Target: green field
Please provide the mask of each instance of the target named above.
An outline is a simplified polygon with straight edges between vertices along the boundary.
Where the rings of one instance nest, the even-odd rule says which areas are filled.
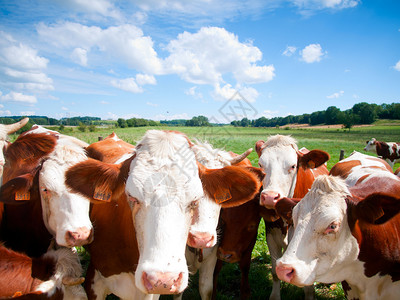
[[[363,149],[366,141],[374,137],[378,140],[392,142],[400,142],[400,124],[395,124],[351,128],[350,131],[334,128],[310,128],[304,129],[284,128],[237,128],[229,126],[223,127],[206,127],[202,128],[190,127],[156,127],[158,129],[177,130],[185,133],[189,138],[210,142],[213,146],[238,153],[242,153],[249,148],[254,148],[255,143],[259,140],[266,140],[268,136],[277,134],[290,135],[297,139],[299,148],[304,147],[310,149],[322,149],[329,153],[331,158],[328,162],[328,170],[339,160],[340,151],[344,149],[344,157],[349,156],[354,150],[365,153]],[[253,261],[250,272],[250,283],[252,291],[252,299],[268,299],[272,286],[271,266],[265,239],[264,225],[262,221],[259,227],[259,233],[257,242],[253,252]],[[95,132],[79,132],[75,128],[64,133],[75,136],[89,143],[97,141],[99,136],[105,137],[114,131],[120,138],[134,145],[146,131],[155,127],[143,127],[139,128],[100,128]],[[237,264],[225,264],[219,276],[217,299],[239,299],[240,271]],[[345,299],[339,284],[328,285],[316,284],[317,299]],[[281,288],[282,299],[303,299],[302,289],[285,283]],[[197,290],[197,277],[193,277],[189,287],[184,294],[184,299],[200,299]],[[254,166],[258,166],[258,157],[254,151],[248,156]],[[172,299],[172,296],[162,296],[161,299]],[[398,168],[400,164],[396,164],[394,168]],[[15,136],[10,139],[15,139]]]

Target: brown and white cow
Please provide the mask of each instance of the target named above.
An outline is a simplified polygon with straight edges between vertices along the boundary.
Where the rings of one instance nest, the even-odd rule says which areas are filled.
[[[256,150],[259,156],[259,164],[266,174],[263,183],[263,190],[260,196],[260,205],[264,206],[269,209],[273,209],[277,201],[283,197],[291,197],[300,198],[304,196],[308,191],[316,177],[322,174],[329,174],[325,162],[330,158],[329,154],[321,150],[308,150],[304,148],[299,151],[296,140],[290,136],[276,135],[268,138],[266,142],[260,140],[256,144]],[[271,224],[272,228],[268,228],[268,222],[272,220],[265,219],[266,225],[268,233],[266,237],[271,259],[273,278],[273,288],[269,299],[280,299],[280,282],[276,275],[275,270],[276,259],[281,257],[287,243],[287,239],[286,230],[279,225],[279,223]],[[314,299],[314,291],[310,288],[305,289],[306,299]]]
[[[349,187],[341,177],[328,175],[321,176],[316,179],[310,191],[293,209],[292,217],[294,226],[294,233],[285,253],[277,262],[276,270],[280,279],[299,286],[311,285],[316,281],[326,283],[345,281],[350,290],[346,291],[348,299],[397,299],[400,292],[400,275],[399,271],[400,261],[400,179],[387,170],[387,177],[374,176],[375,171],[382,173],[380,168],[369,168],[370,174],[363,172],[354,187]],[[276,204],[278,211],[280,203]]]
[[[219,246],[217,242],[217,229],[221,208],[221,206],[207,197],[203,197],[198,203],[195,216],[190,227],[185,256],[188,266],[190,274],[195,274],[199,270],[199,291],[202,300],[211,299],[213,291],[213,274],[217,259],[217,250]],[[259,168],[253,168],[250,162],[246,157],[251,153],[252,149],[248,149],[247,151],[240,155],[220,149],[213,148],[209,143],[196,141],[192,148],[195,153],[197,161],[208,168],[216,169],[231,165],[235,165],[248,170],[257,174],[261,183],[264,173]],[[182,294],[174,296],[174,299],[182,299]]]
[[[369,151],[375,153],[380,157],[388,162],[392,169],[395,163],[400,161],[400,143],[390,142],[377,141],[374,137],[370,141],[366,141],[366,146],[364,147],[364,151]]]
[[[100,264],[92,269],[94,280],[99,278],[117,283],[115,275],[124,273],[126,278],[124,287],[136,293],[135,285],[142,294],[165,294],[180,293],[186,288],[188,279],[188,270],[185,257],[185,248],[193,216],[200,199],[206,196],[224,206],[238,205],[251,199],[261,186],[256,174],[240,167],[230,166],[220,169],[207,169],[196,161],[193,145],[181,132],[149,130],[138,144],[132,156],[119,164],[106,163],[90,159],[71,168],[67,173],[67,183],[72,189],[81,193],[87,197],[101,201],[111,201],[111,209],[102,212],[104,219],[108,219],[103,229],[98,228],[101,222],[96,218],[96,235],[94,243],[104,245],[98,250],[99,262],[106,273],[100,272]],[[108,252],[108,247],[114,244],[118,245],[115,252]],[[125,202],[131,209],[128,214],[126,209],[118,209]],[[125,257],[125,261],[119,262],[111,257]],[[133,219],[134,227],[127,226]],[[105,295],[95,294],[100,299]],[[98,233],[105,233],[100,239]],[[120,288],[122,283],[119,279]]]
[[[89,207],[90,203],[86,198],[79,194],[71,192],[65,185],[65,173],[68,168],[76,163],[87,159],[82,142],[46,129],[40,126],[34,125],[31,130],[20,135],[17,140],[9,145],[5,152],[6,163],[4,167],[3,179],[4,183],[0,190],[0,201],[5,204],[2,216],[0,240],[13,250],[24,252],[33,257],[37,257],[46,252],[50,244],[51,239],[55,238],[58,245],[69,247],[79,246],[89,242],[93,239],[92,226],[89,217]]]
[[[81,276],[82,270],[78,255],[66,248],[62,248],[55,250],[50,250],[38,258],[32,258],[24,254],[13,251],[0,244],[0,298],[27,299],[61,299],[68,300],[86,299],[86,295],[79,289],[74,288],[73,286],[81,284],[83,280]]]

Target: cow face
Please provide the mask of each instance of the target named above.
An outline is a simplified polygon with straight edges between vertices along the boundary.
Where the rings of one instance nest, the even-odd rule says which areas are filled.
[[[42,207],[42,211],[45,224],[50,233],[55,236],[57,244],[68,247],[79,246],[89,243],[93,240],[93,228],[89,216],[90,203],[88,199],[79,194],[71,192],[65,184],[65,173],[68,168],[77,163],[87,159],[83,148],[76,144],[67,137],[60,137],[57,142],[55,149],[43,163],[39,175],[39,188]]]
[[[376,267],[388,245],[383,242],[365,245],[366,251],[371,254],[371,249],[375,249],[375,257],[365,258],[360,251],[359,245],[367,244],[382,235],[387,235],[384,239],[388,242],[392,236],[390,227],[383,227],[388,221],[393,220],[400,210],[400,200],[396,197],[380,193],[370,194],[362,199],[353,196],[347,188],[344,181],[338,177],[330,176],[320,176],[315,181],[310,191],[293,209],[294,234],[284,255],[277,262],[277,274],[280,279],[299,286],[310,285],[315,281],[326,283],[335,282],[346,280],[350,283],[356,284],[354,275],[363,277],[364,271],[370,277],[380,271]],[[382,231],[378,234],[373,232],[381,227]],[[373,266],[374,272],[370,272],[371,265]],[[367,259],[373,259],[372,265]],[[362,237],[363,232],[367,232],[366,236]]]
[[[264,171],[266,175],[263,181],[263,190],[260,199],[260,204],[268,208],[274,208],[276,201],[284,197],[293,197],[298,179],[298,169],[301,168],[304,170],[317,168],[329,159],[328,153],[320,150],[315,150],[309,151],[303,148],[298,152],[296,141],[290,136],[275,135],[269,138],[265,143],[262,141],[257,142],[256,149],[259,156],[259,165]],[[301,184],[304,185],[303,181]],[[306,178],[301,178],[305,180]],[[311,185],[312,181],[309,184]]]
[[[109,200],[120,197],[125,192],[131,208],[136,233],[140,256],[135,275],[136,285],[140,290],[146,293],[165,294],[180,293],[187,287],[188,273],[185,257],[185,251],[189,230],[193,217],[193,210],[197,207],[198,201],[206,196],[214,201],[219,202],[221,206],[238,205],[253,198],[260,187],[260,183],[256,174],[238,167],[230,166],[220,169],[208,169],[197,163],[191,144],[183,134],[169,131],[149,130],[138,144],[134,156],[119,165],[108,164],[93,160],[80,163],[70,169],[67,173],[67,184],[73,189],[92,199],[98,199]]]
[[[366,141],[366,146],[364,147],[364,151],[368,151],[377,153],[376,152],[376,140],[377,139],[373,138],[369,141]]]

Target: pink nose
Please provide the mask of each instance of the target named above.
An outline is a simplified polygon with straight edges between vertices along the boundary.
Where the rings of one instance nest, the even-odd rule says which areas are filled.
[[[208,233],[202,232],[198,233],[200,232],[193,233],[189,232],[187,243],[190,247],[197,248],[209,248],[213,246],[214,246],[214,235]]]
[[[274,209],[277,202],[281,197],[279,193],[272,191],[268,191],[264,192],[264,190],[261,194],[260,199],[260,205],[264,206],[269,209]]]
[[[67,245],[71,247],[80,246],[90,243],[93,239],[92,229],[88,229],[87,227],[83,227],[76,229],[76,231],[67,231],[65,237],[65,238]]]
[[[143,271],[142,276],[142,281],[145,288],[149,294],[175,294],[180,293],[181,286],[182,282],[183,274],[182,272],[178,274],[169,272],[164,273],[160,272],[155,273],[154,275],[150,275]]]
[[[295,275],[295,270],[292,266],[288,265],[278,264],[276,267],[276,273],[279,279],[286,282],[290,283],[293,279]]]

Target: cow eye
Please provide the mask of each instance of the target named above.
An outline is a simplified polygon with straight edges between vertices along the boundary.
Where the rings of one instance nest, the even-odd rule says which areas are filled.
[[[339,229],[340,226],[339,222],[335,221],[333,222],[325,229],[324,234],[329,234],[336,233]]]

